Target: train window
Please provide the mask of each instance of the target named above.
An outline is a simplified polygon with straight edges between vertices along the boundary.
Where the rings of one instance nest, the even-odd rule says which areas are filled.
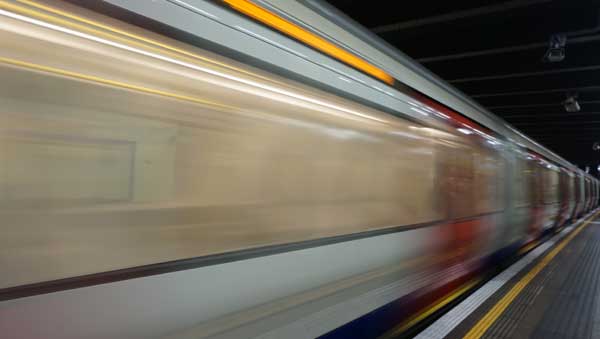
[[[484,149],[474,145],[463,145],[463,147],[442,149],[438,151],[438,188],[440,192],[440,201],[442,209],[447,217],[451,219],[468,217],[493,212],[503,208],[503,184],[504,166],[503,161],[494,154]]]

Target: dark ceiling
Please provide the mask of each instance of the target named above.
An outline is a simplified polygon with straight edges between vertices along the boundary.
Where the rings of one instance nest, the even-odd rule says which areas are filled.
[[[593,142],[600,141],[600,1],[570,0],[553,0],[480,1],[462,0],[449,1],[427,0],[406,2],[398,1],[328,0],[331,4],[470,96],[484,106],[526,134],[580,167],[590,166],[594,173],[600,162],[600,151],[592,151]],[[559,62],[548,62],[543,59],[553,35],[566,36],[565,59]],[[563,105],[568,95],[575,95],[582,109],[578,112],[567,113]]]

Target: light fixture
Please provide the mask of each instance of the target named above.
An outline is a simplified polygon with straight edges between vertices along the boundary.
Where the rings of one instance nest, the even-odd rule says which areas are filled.
[[[577,100],[577,96],[578,95],[574,94],[572,95],[568,95],[567,99],[563,102],[564,107],[566,111],[570,113],[575,112],[579,112],[581,108]]]

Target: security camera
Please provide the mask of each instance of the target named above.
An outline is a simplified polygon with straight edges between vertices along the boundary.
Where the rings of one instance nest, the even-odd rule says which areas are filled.
[[[546,61],[551,62],[559,62],[564,60],[565,56],[565,49],[563,48],[551,48],[546,52],[545,59]]]
[[[559,62],[564,60],[565,56],[565,47],[567,38],[566,35],[559,34],[557,35],[552,35],[550,38],[549,47],[544,56],[544,61],[551,62]]]

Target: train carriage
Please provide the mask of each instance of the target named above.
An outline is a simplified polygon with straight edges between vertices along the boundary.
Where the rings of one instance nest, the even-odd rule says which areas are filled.
[[[277,1],[180,1],[148,2],[108,0],[103,3],[1,0],[0,5],[0,74],[11,81],[0,82],[0,213],[3,221],[0,242],[0,332],[22,337],[68,338],[89,337],[248,337],[293,338],[302,327],[307,337],[342,338],[350,331],[367,337],[393,336],[414,325],[414,319],[446,296],[466,292],[500,261],[531,249],[543,236],[597,207],[598,181],[518,132],[402,55],[366,38],[359,28],[331,18],[331,14],[313,3]]]

